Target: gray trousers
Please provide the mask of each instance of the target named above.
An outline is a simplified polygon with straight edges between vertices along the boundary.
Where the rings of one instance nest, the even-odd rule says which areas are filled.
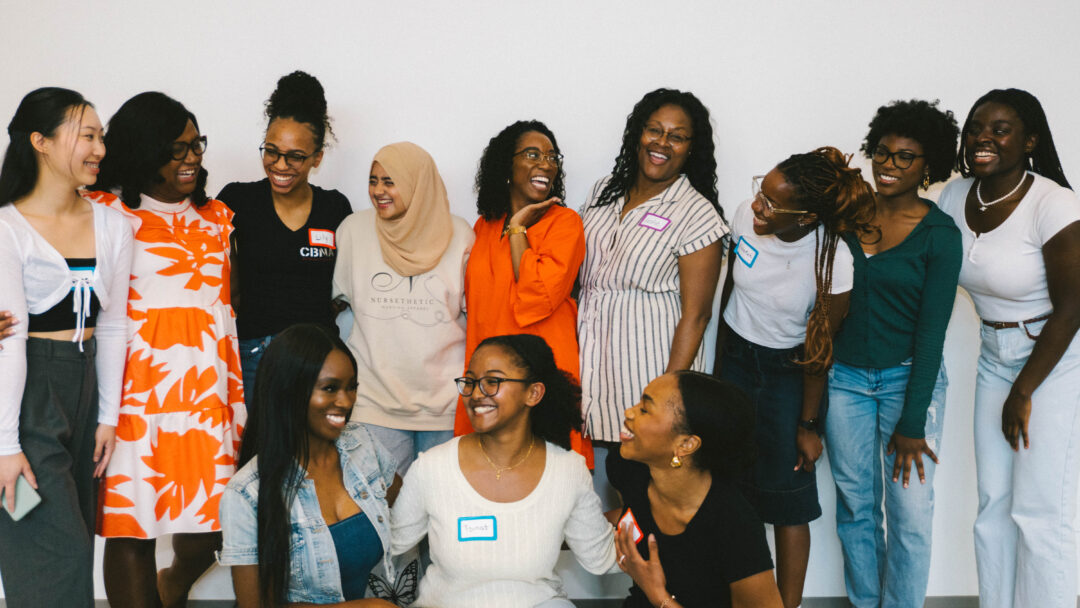
[[[21,446],[37,479],[41,503],[19,522],[14,522],[6,513],[0,514],[0,569],[7,606],[14,608],[88,608],[93,606],[93,560],[96,505],[96,485],[92,477],[94,466],[92,461],[98,410],[97,382],[94,362],[95,340],[84,341],[84,353],[72,342],[30,338],[27,342],[27,380],[21,405],[19,435]]]

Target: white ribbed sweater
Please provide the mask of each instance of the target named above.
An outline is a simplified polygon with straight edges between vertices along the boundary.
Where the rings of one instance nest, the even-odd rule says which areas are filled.
[[[511,503],[495,503],[480,496],[466,480],[457,462],[460,437],[425,452],[412,464],[392,511],[393,553],[405,552],[428,535],[432,562],[420,584],[420,597],[414,606],[429,608],[529,608],[554,597],[566,597],[554,569],[564,538],[580,564],[588,571],[597,575],[613,569],[615,553],[612,527],[604,517],[583,457],[547,442],[545,469],[537,486],[525,499]],[[496,541],[458,541],[459,518],[495,516],[497,529]]]

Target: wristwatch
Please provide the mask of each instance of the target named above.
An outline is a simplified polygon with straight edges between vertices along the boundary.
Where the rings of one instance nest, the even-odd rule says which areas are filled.
[[[808,420],[799,420],[798,426],[806,430],[811,431],[816,431],[818,427],[818,418],[812,418]]]

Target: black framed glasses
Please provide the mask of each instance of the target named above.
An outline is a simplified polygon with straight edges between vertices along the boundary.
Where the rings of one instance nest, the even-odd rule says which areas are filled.
[[[553,152],[553,153],[544,154],[538,148],[532,147],[528,147],[514,154],[513,156],[523,155],[529,162],[538,163],[545,159],[556,166],[561,166],[564,157],[562,154]]]
[[[265,145],[259,147],[259,150],[263,160],[269,164],[275,164],[280,158],[284,157],[286,165],[294,169],[298,169],[310,158],[316,154],[305,154],[295,151],[284,153],[273,147],[268,147]]]
[[[177,141],[172,143],[170,149],[170,154],[172,159],[180,161],[185,159],[190,151],[196,155],[201,157],[205,151],[207,146],[207,137],[203,135],[189,142]]]
[[[778,214],[803,215],[809,212],[806,210],[796,210],[786,209],[778,206],[761,191],[761,184],[765,176],[763,175],[757,175],[752,178],[752,189],[754,198],[760,202],[765,213],[769,215]]]
[[[921,154],[915,154],[907,150],[901,150],[894,152],[890,152],[885,146],[879,145],[873,150],[871,157],[873,162],[877,164],[884,164],[891,158],[894,166],[899,169],[905,169],[910,168],[916,158],[921,158],[925,156]]]
[[[496,395],[504,382],[515,382],[527,384],[535,382],[529,379],[519,379],[489,376],[479,377],[480,378],[464,377],[459,377],[454,380],[459,394],[465,397],[471,397],[478,385],[481,393],[485,396],[492,397]]]
[[[643,133],[646,139],[650,141],[657,141],[666,135],[669,143],[677,146],[684,145],[693,138],[679,132],[667,131],[655,125],[650,124],[643,127]]]

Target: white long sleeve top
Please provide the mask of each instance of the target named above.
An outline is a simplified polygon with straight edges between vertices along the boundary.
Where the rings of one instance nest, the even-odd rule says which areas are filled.
[[[469,484],[458,464],[459,437],[421,454],[410,468],[392,511],[392,551],[396,554],[409,550],[427,534],[432,562],[420,584],[417,607],[460,608],[498,607],[503,608],[530,608],[555,597],[565,597],[562,584],[554,570],[564,539],[584,569],[596,575],[613,569],[615,557],[613,529],[604,516],[583,457],[547,442],[545,468],[537,487],[524,499],[510,503],[498,503],[485,499]]]
[[[30,313],[39,314],[48,310],[64,299],[73,286],[73,277],[63,256],[39,234],[11,203],[0,207],[0,311],[11,311],[18,320],[14,335],[4,340],[0,356],[0,455],[12,455],[21,452],[19,437],[19,417],[26,377],[26,344]],[[98,422],[116,426],[127,347],[127,300],[133,244],[132,227],[120,213],[101,204],[93,204],[96,267],[93,273],[92,287],[101,305],[94,333],[97,344],[95,360],[99,398]]]

